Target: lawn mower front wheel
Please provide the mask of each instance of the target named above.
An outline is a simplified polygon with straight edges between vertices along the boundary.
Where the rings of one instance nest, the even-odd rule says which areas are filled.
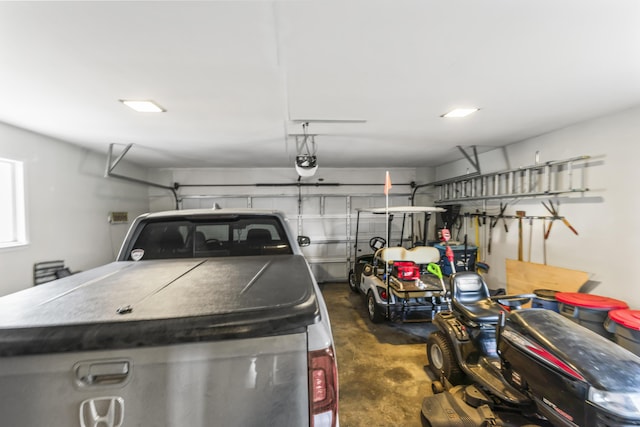
[[[465,375],[460,368],[456,359],[455,354],[449,341],[445,335],[441,331],[437,331],[430,334],[427,340],[427,356],[430,370],[435,374],[438,380],[443,376],[448,379],[450,383],[455,385],[461,383]]]

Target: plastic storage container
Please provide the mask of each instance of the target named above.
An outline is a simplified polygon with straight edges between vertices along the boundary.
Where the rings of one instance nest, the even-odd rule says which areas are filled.
[[[613,339],[613,334],[605,330],[604,323],[610,310],[623,309],[627,309],[628,306],[626,302],[602,296],[590,294],[557,292],[555,296],[558,301],[559,309],[560,314],[585,327],[609,339]]]
[[[396,261],[393,265],[393,270],[394,274],[398,279],[403,280],[415,280],[420,278],[420,268],[414,262],[410,261]]]
[[[604,325],[607,331],[614,334],[613,340],[619,345],[640,356],[640,310],[620,309],[610,311]]]
[[[465,245],[450,245],[451,248],[454,254],[454,263],[456,272],[465,271],[475,271],[475,263],[477,255],[477,246],[471,245],[467,245],[466,256],[465,258]],[[443,275],[451,275],[452,271],[450,263],[446,256],[446,246],[443,244],[437,244],[433,246],[439,250],[441,256],[440,265]]]
[[[534,291],[535,296],[532,300],[532,308],[542,308],[554,311],[559,312],[558,302],[556,298],[558,291],[546,289],[538,289]]]

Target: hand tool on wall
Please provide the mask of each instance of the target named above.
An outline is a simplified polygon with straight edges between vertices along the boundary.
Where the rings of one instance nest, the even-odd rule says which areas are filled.
[[[475,244],[477,247],[477,256],[476,261],[480,261],[482,259],[481,256],[481,252],[480,231],[480,221],[478,216],[474,216],[474,224],[475,240]]]
[[[508,232],[508,228],[504,214],[505,211],[507,207],[507,203],[504,204],[504,207],[501,202],[500,205],[500,212],[498,216],[498,219],[502,219],[503,225],[506,233]]]
[[[454,226],[457,222],[461,207],[461,204],[455,204],[453,205],[449,205],[441,206],[447,211],[439,213],[440,220],[440,224],[438,224],[438,228],[445,229],[453,230]]]
[[[500,202],[500,211],[498,215],[490,218],[489,227],[489,240],[488,244],[487,251],[490,255],[491,251],[492,235],[492,231],[495,227],[500,219],[502,219],[505,231],[508,232],[508,227],[504,215],[504,213],[508,204],[506,202],[504,205]]]
[[[531,262],[532,243],[533,235],[533,217],[529,217],[529,236],[528,255],[528,262]]]
[[[516,215],[518,218],[518,261],[523,261],[523,227],[522,223],[523,217],[526,215],[525,211],[516,211]]]
[[[492,240],[492,231],[495,226],[494,224],[493,226],[493,220],[494,219],[490,220],[489,231],[489,237],[488,241],[487,250],[488,254],[491,254]]]
[[[548,239],[554,220],[559,219],[576,235],[578,235],[577,231],[569,222],[566,218],[559,216],[559,204],[557,208],[555,207],[552,200],[549,200],[549,206],[543,201],[541,202],[546,209],[550,212],[552,216],[548,227],[545,234],[545,240]]]
[[[466,221],[465,223],[466,218],[465,218],[464,214],[462,215],[458,215],[458,216],[455,223],[454,224],[451,228],[451,232],[453,232],[453,229],[455,225],[455,229],[456,227],[455,241],[460,242],[460,235],[463,228],[464,227],[466,227]]]
[[[546,220],[543,216],[542,221],[542,234],[543,254],[543,262],[545,266],[547,263],[546,241],[547,237],[545,229],[546,225]]]
[[[468,254],[468,222],[470,218],[470,214],[469,212],[465,212],[463,222],[464,220],[464,258],[465,270],[469,271],[468,270],[469,263]]]

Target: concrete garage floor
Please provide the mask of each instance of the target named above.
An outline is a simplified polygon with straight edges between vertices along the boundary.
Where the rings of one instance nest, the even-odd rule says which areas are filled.
[[[378,324],[371,323],[367,317],[364,296],[351,292],[346,282],[322,284],[321,288],[328,307],[337,352],[340,387],[340,427],[421,426],[420,413],[423,398],[431,393],[431,381],[427,373],[426,338],[434,328],[429,322],[415,323],[397,323],[385,322]]]

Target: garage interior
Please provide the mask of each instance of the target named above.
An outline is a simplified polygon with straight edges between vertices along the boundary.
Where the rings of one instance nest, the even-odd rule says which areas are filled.
[[[304,252],[325,295],[334,330],[341,382],[340,425],[420,425],[420,401],[431,392],[425,347],[432,323],[369,322],[363,297],[350,291],[346,281],[358,254],[354,254],[358,210],[391,206],[440,206],[459,211],[459,219],[451,226],[452,240],[477,247],[477,260],[489,266],[482,274],[491,289],[512,293],[542,288],[587,292],[626,301],[630,309],[640,308],[638,285],[631,275],[639,227],[640,200],[635,194],[640,133],[640,2],[595,0],[555,2],[371,0],[367,1],[0,2],[0,213],[0,296],[34,286],[34,264],[58,260],[71,274],[112,262],[132,220],[144,212],[211,207],[273,209],[284,211],[294,232],[312,239]],[[414,219],[409,226],[392,225],[391,240],[438,242],[438,217],[425,224]],[[369,238],[386,235],[385,224],[364,213],[358,230],[366,251]],[[154,100],[160,112],[134,112],[123,101]],[[477,110],[466,117],[443,117],[456,108]],[[385,174],[390,174],[391,187],[385,196]],[[318,169],[302,163],[313,157]]]

